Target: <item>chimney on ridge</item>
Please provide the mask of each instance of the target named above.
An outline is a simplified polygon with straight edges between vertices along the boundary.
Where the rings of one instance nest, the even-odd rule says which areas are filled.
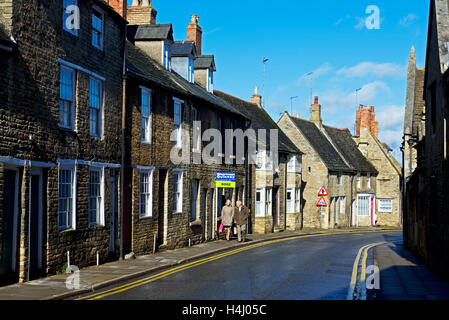
[[[310,121],[313,122],[321,128],[323,125],[321,115],[321,106],[318,102],[318,97],[316,96],[314,100],[314,104],[312,104],[311,109],[311,116]]]
[[[365,128],[369,130],[373,136],[377,138],[378,136],[378,129],[379,123],[376,121],[375,116],[375,110],[374,106],[372,106],[368,105],[366,108],[361,105],[360,105],[358,111],[357,109],[356,124],[356,136],[360,136],[361,130],[363,128]]]
[[[125,19],[127,19],[127,1],[125,0],[106,0],[107,3],[118,13]]]
[[[156,24],[157,11],[151,6],[151,0],[133,0],[131,6],[127,8],[127,15],[126,19],[127,19],[130,25],[143,25]],[[119,1],[121,0],[114,0]]]
[[[251,97],[251,103],[258,105],[260,107],[262,107],[262,97],[258,92],[258,87],[256,86],[254,90],[254,94]]]
[[[196,14],[192,14],[191,17],[191,23],[188,25],[187,30],[187,41],[192,41],[194,42],[196,46],[197,56],[201,56],[202,54],[202,29],[199,24],[199,18]]]

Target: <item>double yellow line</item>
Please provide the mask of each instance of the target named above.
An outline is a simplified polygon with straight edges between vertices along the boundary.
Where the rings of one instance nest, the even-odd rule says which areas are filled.
[[[366,245],[360,248],[356,257],[353,267],[352,275],[349,289],[348,291],[347,300],[354,300],[354,293],[357,282],[359,265],[360,263],[360,259],[363,251],[362,268],[361,266],[360,282],[358,283],[362,283],[366,281],[366,264],[368,256],[368,251],[372,248],[382,245],[386,244],[386,242],[377,243]]]
[[[210,257],[202,259],[173,268],[167,270],[154,275],[107,290],[75,299],[76,300],[95,300],[120,293],[155,281],[169,276],[176,273],[199,266],[200,265],[220,259],[225,257],[271,244],[279,243],[301,239],[337,235],[357,234],[364,233],[371,233],[372,231],[362,232],[364,231],[355,231],[351,232],[328,233],[324,234],[303,235],[295,237],[273,240],[247,246],[223,253]],[[358,255],[358,259],[360,258],[361,250]]]

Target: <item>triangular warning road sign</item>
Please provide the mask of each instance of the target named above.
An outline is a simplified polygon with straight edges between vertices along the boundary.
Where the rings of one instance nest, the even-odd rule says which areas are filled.
[[[328,196],[328,193],[325,187],[326,186],[323,186],[318,193],[318,196],[322,197],[324,196]]]
[[[319,201],[317,202],[317,206],[322,207],[327,207],[327,204],[324,198],[325,197],[321,197]]]

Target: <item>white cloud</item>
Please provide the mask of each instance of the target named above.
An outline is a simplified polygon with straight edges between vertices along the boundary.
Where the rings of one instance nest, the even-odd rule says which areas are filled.
[[[329,63],[324,63],[324,64],[315,70],[313,72],[313,78],[314,80],[333,71],[333,66]],[[299,86],[310,85],[310,76],[306,75],[302,75],[296,82],[296,85]]]
[[[343,110],[354,109],[354,118],[355,116],[355,110],[357,102],[355,92],[347,93],[340,91],[334,91],[330,92],[318,93],[319,97],[323,110],[323,114],[335,115],[338,112]],[[387,84],[381,81],[374,81],[363,86],[358,93],[358,104],[369,104],[381,93],[385,93],[390,94],[391,90]]]
[[[351,67],[345,67],[337,71],[337,75],[340,75],[351,78],[362,78],[370,76],[374,76],[378,78],[389,77],[393,77],[398,78],[404,77],[406,73],[406,67],[398,64],[392,63],[380,63],[366,62],[362,62],[355,66]]]
[[[408,14],[408,15],[404,17],[399,21],[399,25],[404,26],[402,27],[407,27],[411,25],[417,20],[420,18],[417,15],[413,14]]]
[[[402,130],[403,123],[404,119],[405,108],[402,106],[387,106],[389,107],[376,108],[376,118],[379,123],[380,131],[384,129],[387,130],[392,128],[396,130],[398,129]]]

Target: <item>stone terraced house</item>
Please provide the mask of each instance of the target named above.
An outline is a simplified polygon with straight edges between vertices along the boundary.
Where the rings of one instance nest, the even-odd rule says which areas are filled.
[[[376,180],[376,202],[375,207],[376,225],[387,227],[400,227],[402,224],[402,197],[401,190],[402,168],[392,154],[392,150],[385,143],[381,143],[378,137],[378,124],[375,118],[375,111],[373,106],[362,107],[361,105],[357,111],[356,134],[354,140],[357,144],[362,154],[372,163],[379,173]]]
[[[258,151],[257,164],[249,165],[249,189],[250,198],[247,204],[254,214],[252,216],[252,232],[261,234],[270,233],[280,231],[293,231],[301,229],[301,189],[302,185],[301,172],[301,152],[290,140],[262,106],[261,99],[256,87],[255,94],[251,97],[252,102],[248,102],[219,91],[214,92],[252,120],[250,128],[258,134],[257,130],[265,129],[268,142],[264,150]],[[276,169],[264,160],[269,158],[263,153],[270,149],[269,136],[271,130],[278,130],[279,169]]]
[[[137,5],[132,14],[147,12],[148,21],[140,20],[141,24],[128,26],[126,75],[126,168],[124,193],[124,251],[141,255],[164,249],[172,249],[215,239],[219,236],[217,231],[222,207],[226,199],[243,200],[246,195],[245,187],[247,183],[245,165],[236,163],[235,152],[230,159],[225,159],[225,129],[246,129],[249,123],[248,118],[241,112],[213,93],[212,82],[215,65],[213,56],[197,56],[201,49],[201,35],[188,33],[193,38],[186,41],[174,41],[172,26],[155,24],[156,18],[151,8]],[[205,163],[202,154],[210,140],[205,134],[208,129],[218,129],[223,136],[216,142],[219,149],[215,163]],[[236,188],[216,188],[216,176],[217,172],[236,173]],[[172,156],[182,151],[187,155],[174,164]],[[189,29],[199,21],[194,14]],[[203,73],[207,77],[197,77],[197,71]],[[197,24],[195,28],[199,33],[201,29]],[[197,65],[196,59],[200,59],[202,63]]]
[[[70,263],[82,267],[116,258],[118,240],[117,217],[120,165],[120,140],[122,100],[122,78],[126,21],[102,0],[76,1],[3,0],[0,4],[0,246],[0,278],[2,282],[21,282],[62,270],[70,256]],[[64,12],[71,4],[79,7],[79,27],[68,22],[70,14]]]
[[[420,124],[415,121],[406,123],[406,125],[417,125],[422,131],[415,137],[418,141],[414,146],[417,156],[417,166],[412,175],[407,179],[406,192],[406,200],[404,214],[404,245],[424,261],[440,276],[445,279],[449,279],[449,207],[446,202],[449,194],[449,153],[448,149],[449,137],[448,133],[449,105],[449,96],[448,92],[449,84],[449,4],[447,0],[431,0],[430,5],[429,21],[423,89],[418,82],[415,93],[423,92],[425,104],[420,118],[425,122]],[[415,114],[419,115],[419,110],[414,110],[409,107],[406,111],[405,119],[415,119]],[[407,130],[404,135],[414,133]],[[419,94],[416,99],[422,99]]]
[[[302,206],[303,214],[301,224],[302,228],[308,228],[331,229],[339,227],[370,226],[376,224],[376,218],[374,209],[376,189],[376,177],[378,173],[371,163],[361,154],[348,129],[338,129],[323,125],[321,115],[321,107],[316,96],[315,102],[311,107],[311,121],[290,116],[286,111],[278,123],[279,126],[294,144],[300,148],[303,153],[302,160],[302,179],[305,185],[302,197],[303,201]],[[325,198],[327,206],[321,208],[317,206],[319,199],[318,194],[323,185],[329,193]]]

